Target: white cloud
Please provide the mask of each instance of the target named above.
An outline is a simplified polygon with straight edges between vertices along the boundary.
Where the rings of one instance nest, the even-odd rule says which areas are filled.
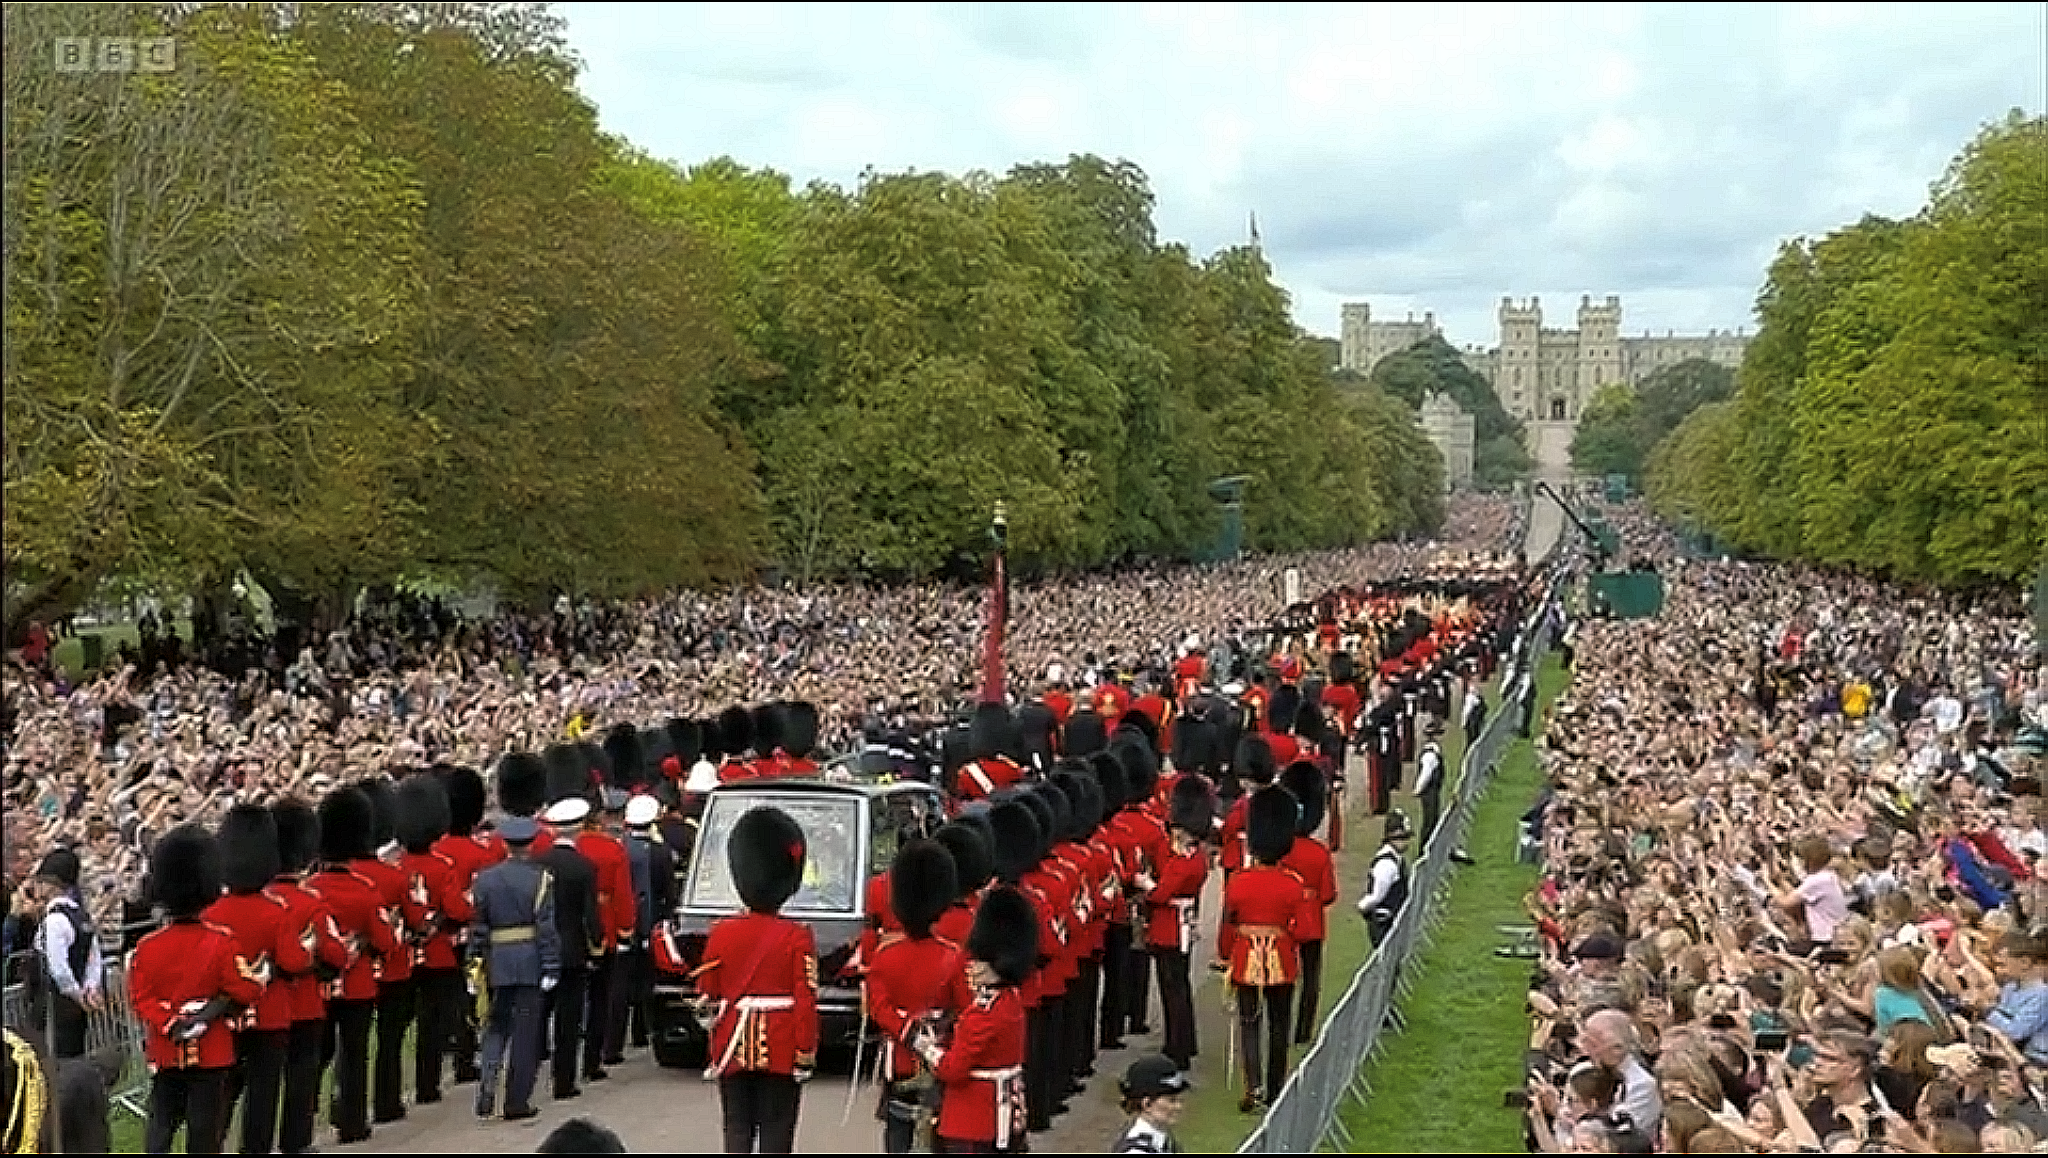
[[[1491,342],[1499,297],[1541,294],[1566,318],[1581,293],[1625,295],[1629,331],[1745,326],[1767,262],[1782,238],[1831,231],[1868,213],[1907,216],[1977,128],[2013,107],[2043,111],[2045,11],[2041,5],[1175,5],[1155,4],[793,5],[570,4],[562,7],[603,125],[656,154],[690,164],[716,155],[851,186],[863,168],[993,172],[1085,152],[1135,161],[1152,179],[1160,234],[1203,255],[1245,239],[1247,214],[1256,211],[1269,255],[1306,328],[1334,335],[1343,300],[1370,300],[1378,311],[1432,310],[1457,342]]]

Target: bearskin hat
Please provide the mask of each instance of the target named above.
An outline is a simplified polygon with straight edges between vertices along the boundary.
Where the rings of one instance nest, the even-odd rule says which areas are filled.
[[[983,702],[975,707],[969,728],[969,745],[970,759],[979,760],[1000,756],[1019,757],[1022,737],[1010,710],[1004,704]]]
[[[1077,821],[1077,801],[1070,795],[1066,784],[1048,778],[1035,786],[1035,792],[1050,805],[1053,816],[1053,824],[1049,834],[1048,845],[1074,840]]]
[[[358,782],[357,787],[371,803],[373,812],[373,824],[371,834],[371,857],[395,840],[397,804],[395,798],[393,781],[386,775],[377,775]]]
[[[1041,861],[1041,835],[1037,813],[1020,799],[1010,798],[993,805],[987,813],[993,839],[991,845],[993,877],[1005,883],[1015,884]]]
[[[696,719],[678,717],[668,720],[665,728],[673,753],[686,775],[690,767],[704,754],[706,730],[703,723]]]
[[[498,801],[501,809],[510,816],[532,817],[547,806],[549,774],[546,763],[541,756],[528,752],[507,753],[499,762],[496,773]]]
[[[1320,705],[1305,698],[1298,709],[1294,723],[1293,732],[1303,743],[1312,746],[1319,745],[1326,727]]]
[[[1103,717],[1091,710],[1072,713],[1063,728],[1064,750],[1068,755],[1086,757],[1106,749],[1108,745],[1108,731]]]
[[[722,755],[733,757],[743,757],[754,745],[755,717],[745,706],[735,705],[723,710],[717,718],[718,743]]]
[[[449,805],[448,833],[458,836],[470,836],[481,822],[486,808],[486,789],[482,778],[475,769],[464,766],[438,766],[436,772],[442,781]]]
[[[272,806],[279,853],[281,874],[295,874],[305,871],[319,858],[321,847],[321,830],[318,816],[313,807],[298,799],[288,799]]]
[[[236,894],[252,894],[267,886],[281,871],[277,824],[269,809],[252,803],[242,803],[231,808],[221,820],[216,837],[219,846],[222,880],[228,890]]]
[[[1277,863],[1291,849],[1296,835],[1299,806],[1294,796],[1279,786],[1269,786],[1253,792],[1248,805],[1245,828],[1250,852],[1254,859],[1267,864]]]
[[[673,741],[666,727],[657,726],[644,729],[639,732],[641,763],[638,784],[642,786],[658,785],[668,773],[663,764],[676,759]],[[679,779],[687,770],[687,766],[676,764],[674,775]]]
[[[1159,772],[1156,752],[1140,738],[1132,737],[1127,730],[1120,730],[1110,749],[1122,765],[1126,779],[1126,808],[1150,800],[1156,791]]]
[[[941,769],[949,784],[954,773],[974,759],[972,737],[969,729],[960,727],[950,727],[941,732],[938,738]]]
[[[1329,682],[1334,685],[1348,685],[1356,679],[1356,664],[1352,656],[1347,652],[1340,651],[1332,654],[1328,660]]]
[[[1042,862],[1051,848],[1059,840],[1061,808],[1054,803],[1055,795],[1039,783],[1015,789],[1014,797],[1030,809],[1037,829],[1038,844],[1033,859],[1034,864]],[[1065,798],[1061,796],[1059,801],[1062,806]]]
[[[758,913],[775,913],[801,887],[807,854],[806,837],[801,827],[786,812],[771,806],[759,806],[744,813],[735,824],[727,843],[728,863],[735,889],[748,910]]]
[[[576,750],[582,761],[586,790],[594,794],[613,782],[612,760],[601,744],[586,740],[576,743]]]
[[[698,756],[699,761],[706,761],[717,764],[726,753],[721,719],[716,716],[695,721],[698,726],[700,745]]]
[[[603,748],[608,764],[606,786],[623,789],[639,787],[647,782],[643,774],[644,753],[639,729],[631,724],[620,723],[614,726],[604,735]]]
[[[173,920],[195,918],[221,896],[221,853],[214,836],[197,823],[185,823],[174,828],[158,841],[152,850],[149,895]]]
[[[1220,759],[1216,749],[1217,732],[1213,723],[1207,719],[1184,716],[1173,725],[1172,762],[1176,771],[1211,773]]]
[[[589,764],[577,745],[564,743],[550,746],[543,754],[546,770],[546,806],[577,796],[588,796],[591,786]]]
[[[764,757],[784,747],[784,705],[779,702],[770,702],[753,707],[751,714],[753,744],[756,754]]]
[[[782,747],[792,758],[802,759],[810,757],[816,751],[820,730],[820,713],[815,704],[807,701],[794,701],[784,704]]]
[[[395,800],[397,808],[396,836],[402,848],[411,853],[424,853],[451,828],[452,804],[445,785],[439,777],[426,774],[414,774],[400,781],[395,791]]]
[[[981,889],[993,875],[993,861],[988,839],[975,824],[956,819],[941,826],[932,838],[950,854],[954,866],[957,888],[951,900],[956,901]]]
[[[1047,781],[1066,797],[1069,810],[1069,823],[1063,834],[1063,839],[1075,843],[1084,843],[1093,832],[1099,820],[1099,806],[1096,800],[1092,800],[1084,786],[1086,777],[1062,765],[1053,772]]]
[[[1294,796],[1300,811],[1295,834],[1303,836],[1312,835],[1321,824],[1326,806],[1326,788],[1324,774],[1319,766],[1308,760],[1296,760],[1280,773],[1279,785]]]
[[[931,926],[959,894],[959,877],[953,857],[942,844],[930,839],[913,839],[899,847],[890,870],[891,905],[896,918],[914,939],[929,937]]]
[[[370,798],[360,787],[348,786],[334,789],[321,801],[318,814],[321,860],[335,864],[372,857],[377,847],[375,843],[376,810]]]
[[[1027,759],[1025,764],[1042,775],[1050,771],[1054,763],[1054,736],[1058,721],[1052,709],[1043,703],[1034,701],[1021,705],[1016,712],[1016,721]]]
[[[1011,887],[996,887],[981,900],[965,948],[970,958],[985,962],[992,967],[1001,985],[1010,986],[1021,984],[1036,966],[1039,946],[1037,914],[1030,902],[1022,893]]]
[[[1129,780],[1121,760],[1111,751],[1104,749],[1094,752],[1086,760],[1102,793],[1105,819],[1124,808],[1131,798]]]
[[[1200,776],[1185,775],[1175,779],[1169,804],[1169,826],[1182,829],[1201,839],[1210,839],[1215,833],[1215,806],[1210,785]]]
[[[1272,784],[1276,770],[1276,760],[1269,742],[1262,734],[1248,733],[1240,737],[1233,763],[1234,770],[1242,780],[1261,787]]]
[[[1119,718],[1111,741],[1112,745],[1124,739],[1127,732],[1136,732],[1153,755],[1155,762],[1160,752],[1160,736],[1158,724],[1145,712],[1133,708],[1124,712]]]
[[[1291,732],[1297,722],[1302,702],[1300,690],[1292,685],[1284,684],[1275,689],[1267,706],[1266,718],[1270,729],[1275,732]]]

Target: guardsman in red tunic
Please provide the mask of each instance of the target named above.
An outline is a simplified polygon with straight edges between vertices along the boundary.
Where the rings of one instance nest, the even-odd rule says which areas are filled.
[[[1185,646],[1186,650],[1173,666],[1172,673],[1176,700],[1184,705],[1197,694],[1207,675],[1207,658],[1198,636],[1190,636]]]
[[[944,1003],[949,969],[959,945],[934,936],[933,925],[959,895],[958,875],[951,854],[936,840],[914,839],[901,846],[887,875],[893,896],[891,908],[901,915],[901,928],[880,943],[863,979],[863,1004],[883,1036],[881,1061],[882,1089],[876,1117],[883,1123],[883,1152],[893,1154],[910,1153],[922,1105],[917,1083],[922,1061],[905,1046],[914,1027],[935,1016]]]
[[[1292,997],[1299,969],[1294,931],[1302,903],[1303,882],[1279,864],[1293,846],[1298,809],[1296,799],[1284,789],[1276,786],[1253,792],[1246,819],[1253,864],[1234,874],[1225,889],[1218,948],[1235,991],[1245,1086],[1239,1110],[1253,1113],[1277,1097],[1284,1081],[1291,1038]],[[1267,1034],[1260,1034],[1262,1016],[1269,1024]]]
[[[433,851],[447,858],[456,866],[452,886],[463,895],[463,910],[468,913],[470,889],[478,873],[506,859],[508,852],[502,839],[494,832],[480,831],[487,802],[487,790],[481,776],[472,767],[438,767],[450,804],[449,832],[433,844]],[[445,1011],[443,1024],[448,1029],[447,1048],[453,1057],[453,1083],[460,1085],[477,1080],[479,1039],[475,1019],[475,1002],[467,1000],[464,973],[470,956],[466,923],[450,935],[456,956],[458,1008]]]
[[[421,1105],[440,1101],[442,1061],[466,995],[455,938],[456,931],[466,929],[473,916],[467,885],[455,859],[437,850],[450,828],[452,810],[445,779],[430,772],[408,775],[398,786],[397,838],[403,851],[397,865],[406,876],[413,904],[425,908],[425,931],[414,947],[414,974],[418,1005],[418,1029],[415,1044],[415,1101]]]
[[[376,883],[356,867],[372,858],[376,809],[359,787],[341,787],[329,793],[318,809],[323,867],[306,885],[328,907],[341,940],[348,947],[350,963],[327,988],[329,1028],[324,1052],[332,1059],[336,1079],[330,1109],[340,1143],[347,1144],[369,1138],[369,1047],[371,1024],[377,1001],[377,962],[400,951],[394,923]]]
[[[232,932],[240,955],[264,986],[260,1000],[231,1021],[237,1062],[230,1083],[229,1106],[241,1098],[241,1152],[253,1154],[270,1154],[274,1144],[291,1027],[293,994],[288,975],[309,973],[313,966],[313,940],[301,938],[306,930],[293,919],[289,903],[267,889],[279,873],[280,861],[276,821],[267,807],[243,803],[228,810],[216,833],[227,894],[206,907],[201,920]]]
[[[751,778],[754,774],[753,750],[755,741],[755,717],[745,706],[735,705],[723,710],[717,718],[718,745],[721,755],[717,770],[718,783],[731,783]]]
[[[582,1073],[587,1080],[606,1080],[604,1065],[622,1062],[622,1057],[606,1054],[612,990],[616,980],[619,946],[631,944],[637,927],[637,899],[633,889],[628,854],[622,842],[603,828],[603,814],[594,808],[583,818],[581,829],[574,837],[575,848],[589,860],[596,872],[598,916],[603,933],[602,953],[591,962],[588,986]],[[623,808],[623,793],[618,793],[618,804]]]
[[[780,774],[795,777],[816,777],[821,770],[814,757],[820,729],[819,713],[815,705],[806,701],[792,701],[782,705],[782,722]]]
[[[1326,937],[1328,907],[1339,897],[1331,852],[1314,835],[1323,820],[1328,798],[1323,771],[1315,764],[1304,759],[1289,766],[1281,773],[1280,784],[1295,798],[1300,810],[1294,840],[1280,864],[1303,882],[1303,904],[1295,932],[1300,966],[1300,1004],[1294,1020],[1296,1045],[1311,1042],[1317,1025],[1323,942]]]
[[[1029,900],[1013,887],[997,886],[983,898],[965,948],[964,976],[971,995],[944,1041],[928,1025],[915,1032],[908,1044],[927,1064],[944,1091],[934,1131],[939,1149],[947,1153],[1020,1153],[1026,1151],[1027,1115],[1025,1104],[1026,1012],[1019,988],[1037,960],[1039,920]]]
[[[1063,669],[1056,664],[1048,669],[1045,689],[1040,698],[1054,714],[1056,724],[1063,730],[1075,708],[1074,700],[1068,688]],[[1062,753],[1067,751],[1062,745]]]
[[[1097,712],[1107,721],[1119,720],[1130,707],[1132,697],[1129,690],[1114,679],[1106,679],[1094,691],[1094,701]]]
[[[1029,794],[1019,792],[995,803],[988,813],[994,836],[995,877],[1001,884],[1013,888],[1028,901],[1038,926],[1035,941],[1037,952],[1030,971],[1020,981],[1019,997],[1027,1013],[1027,1056],[1037,1064],[1029,1068],[1025,1091],[1027,1131],[1040,1131],[1049,1125],[1051,1110],[1047,1086],[1048,1066],[1047,985],[1063,936],[1056,904],[1040,863],[1049,841],[1039,815],[1051,806]],[[970,994],[960,997],[963,1006],[971,1000]]]
[[[323,978],[338,978],[351,961],[331,912],[323,900],[304,886],[305,874],[312,868],[320,849],[319,819],[312,808],[300,801],[286,800],[272,807],[281,867],[268,891],[285,903],[299,942],[312,944],[314,959],[306,970],[273,979],[273,984],[283,984],[291,994],[291,1016],[277,1140],[279,1150],[290,1156],[312,1148],[328,1022]]]
[[[1111,753],[1121,762],[1128,796],[1116,822],[1123,836],[1126,855],[1121,872],[1124,888],[1123,905],[1129,910],[1133,944],[1126,958],[1121,995],[1122,1023],[1112,1027],[1117,1037],[1149,1034],[1150,1028],[1146,1021],[1150,1002],[1150,960],[1142,948],[1146,914],[1135,882],[1140,873],[1156,878],[1157,866],[1166,852],[1167,838],[1164,823],[1154,809],[1158,772],[1157,755],[1139,733],[1121,729],[1112,743]]]
[[[415,950],[427,933],[428,911],[415,894],[408,876],[396,863],[395,837],[398,807],[393,784],[385,777],[368,779],[359,786],[370,798],[376,817],[373,841],[374,854],[351,863],[356,870],[376,883],[385,909],[392,917],[396,949],[381,956],[377,964],[376,1051],[372,1074],[372,1122],[378,1125],[406,1118],[402,1087],[404,1042],[417,1014],[417,996],[413,976]]]
[[[727,844],[730,875],[746,912],[720,920],[710,929],[694,979],[702,999],[717,1010],[710,1041],[708,1074],[719,1081],[726,1152],[786,1153],[794,1151],[802,1084],[814,1066],[819,1034],[816,949],[810,926],[779,916],[779,909],[801,887],[806,860],[806,839],[800,825],[779,809],[765,805],[748,811],[735,823]]]
[[[1221,826],[1219,837],[1221,866],[1227,878],[1251,863],[1245,828],[1245,821],[1251,795],[1261,788],[1272,785],[1276,775],[1276,766],[1270,744],[1264,735],[1246,734],[1240,738],[1232,764],[1244,791],[1233,803]]]
[[[748,778],[773,778],[783,775],[786,755],[782,749],[784,722],[783,704],[766,702],[751,709],[750,716],[752,728],[753,748],[756,754],[749,771]]]
[[[958,884],[955,899],[934,922],[933,931],[935,936],[957,947],[964,946],[973,924],[975,910],[993,875],[993,857],[990,841],[982,828],[965,820],[954,820],[942,825],[933,837],[952,857]]]
[[[976,708],[969,727],[970,760],[958,768],[948,786],[956,803],[980,800],[1022,782],[1026,770],[1016,761],[1022,754],[1022,737],[1008,708],[1000,703],[981,703]]]
[[[152,1076],[145,1145],[149,1153],[168,1153],[177,1128],[186,1127],[188,1153],[219,1153],[228,1123],[228,1080],[237,1053],[228,1020],[235,1011],[257,1005],[264,991],[259,969],[242,954],[233,932],[202,920],[201,913],[220,896],[221,866],[215,839],[198,825],[183,825],[166,834],[153,849],[149,890],[171,922],[143,937],[132,955],[127,976],[131,1006],[145,1033],[145,1054]]]
[[[1209,783],[1200,775],[1191,773],[1178,779],[1169,811],[1169,846],[1154,878],[1139,880],[1145,889],[1147,909],[1146,946],[1157,972],[1164,1026],[1162,1051],[1183,1073],[1191,1071],[1197,1044],[1190,961],[1198,937],[1199,899],[1209,873],[1210,851],[1204,840],[1214,829],[1214,802]]]

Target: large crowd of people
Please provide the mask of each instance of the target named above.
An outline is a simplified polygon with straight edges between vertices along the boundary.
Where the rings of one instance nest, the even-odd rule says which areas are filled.
[[[2048,673],[2016,592],[1959,596],[1789,565],[1679,559],[1659,526],[1626,509],[1611,516],[1631,553],[1656,559],[1668,589],[1661,615],[1635,620],[1585,619],[1572,630],[1572,678],[1539,742],[1549,782],[1527,819],[1542,848],[1542,883],[1526,900],[1542,949],[1531,987],[1530,1145],[1541,1150],[1650,1153],[2029,1151],[2048,1141],[2048,844],[2042,825],[2041,775],[2048,736]]]

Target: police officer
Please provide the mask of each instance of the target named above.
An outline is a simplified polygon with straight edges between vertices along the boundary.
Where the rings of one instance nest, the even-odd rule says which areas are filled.
[[[506,1084],[505,1120],[520,1120],[538,1115],[531,1098],[538,1070],[541,998],[558,983],[561,951],[555,925],[549,873],[528,857],[539,826],[529,818],[513,817],[498,829],[511,854],[505,862],[480,872],[473,885],[472,943],[482,947],[489,993],[489,1010],[475,1110],[478,1117],[490,1117],[494,1111],[499,1076],[509,1048],[511,1065]]]
[[[1409,886],[1406,854],[1411,833],[1404,813],[1394,809],[1386,818],[1382,847],[1375,855],[1370,867],[1368,891],[1358,904],[1359,913],[1366,919],[1372,944],[1375,948],[1385,940],[1407,898]]]
[[[99,1008],[104,980],[104,967],[97,935],[77,891],[82,862],[74,851],[61,847],[46,855],[38,868],[36,880],[49,899],[33,942],[42,961],[27,975],[33,1028],[50,1030],[50,1057],[60,1060],[85,1055],[88,1010]]]

